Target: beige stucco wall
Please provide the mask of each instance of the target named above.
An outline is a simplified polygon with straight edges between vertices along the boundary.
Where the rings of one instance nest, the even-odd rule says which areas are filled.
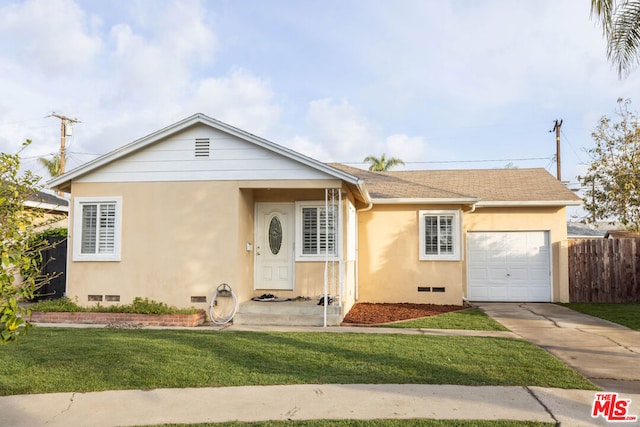
[[[521,207],[505,208],[477,208],[474,213],[463,211],[460,206],[396,205],[379,205],[359,214],[359,302],[401,302],[447,304],[462,304],[466,291],[466,277],[467,261],[465,232],[470,231],[549,231],[552,253],[553,301],[568,301],[568,279],[566,241],[566,215],[564,207],[526,208]],[[439,210],[460,209],[463,232],[461,240],[461,261],[419,261],[418,210]],[[445,293],[417,292],[418,287],[445,287]]]
[[[81,305],[94,305],[88,299],[88,295],[120,295],[120,304],[130,303],[135,297],[146,297],[180,307],[192,306],[206,308],[217,286],[223,282],[231,285],[239,300],[244,301],[269,290],[254,290],[254,250],[247,250],[248,242],[253,248],[255,203],[324,199],[324,188],[339,185],[339,181],[331,180],[295,182],[202,181],[194,182],[122,183],[73,183],[73,197],[122,196],[122,229],[121,262],[73,261],[73,238],[69,238],[69,253],[67,294]],[[293,291],[277,291],[278,297],[317,296],[323,292],[324,262],[296,262],[294,270],[295,282]],[[208,303],[191,303],[191,296],[205,296]],[[70,235],[75,231],[70,226]]]
[[[400,302],[446,304],[458,304],[462,303],[463,261],[419,261],[418,211],[422,209],[457,209],[457,206],[445,206],[387,205],[377,205],[371,211],[360,212],[359,218],[359,302]],[[445,293],[435,293],[417,292],[417,287],[446,287]]]
[[[145,183],[73,184],[73,197],[122,196],[122,229],[121,262],[74,262],[72,257],[73,251],[73,238],[69,240],[68,286],[67,291],[70,297],[77,298],[80,304],[89,305],[88,295],[120,295],[121,303],[129,303],[137,296],[146,297],[181,307],[200,306],[204,308],[207,304],[191,304],[191,296],[210,296],[218,284],[225,282],[234,286],[239,283],[240,273],[237,260],[236,243],[239,239],[238,213],[239,193],[233,183],[221,182],[189,182],[185,183]],[[70,233],[75,232],[71,226]]]

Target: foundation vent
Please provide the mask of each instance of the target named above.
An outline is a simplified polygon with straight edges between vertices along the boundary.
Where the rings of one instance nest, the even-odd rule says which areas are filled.
[[[210,138],[195,138],[195,158],[210,158]]]
[[[191,296],[191,303],[206,303],[206,296]]]
[[[417,290],[419,292],[431,292],[431,287],[418,287]]]
[[[120,300],[120,295],[105,295],[105,301],[114,302],[119,302]]]
[[[432,292],[437,292],[444,293],[445,291],[445,287],[433,287],[432,290]]]
[[[88,301],[99,302],[99,301],[103,301],[103,296],[101,295],[88,295]]]

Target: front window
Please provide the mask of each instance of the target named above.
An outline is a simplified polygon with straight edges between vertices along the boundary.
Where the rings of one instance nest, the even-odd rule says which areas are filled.
[[[120,261],[120,244],[121,198],[105,198],[101,199],[85,198],[76,198],[74,205],[74,231],[73,240],[74,244],[73,257],[74,261]]]
[[[324,259],[326,256],[333,257],[337,256],[337,208],[330,206],[326,207],[319,204],[309,204],[306,202],[298,205],[298,215],[296,235],[297,239],[297,247],[296,254],[299,259]]]
[[[419,215],[420,227],[419,225],[420,239],[420,260],[460,260],[460,247],[459,211],[420,211]]]

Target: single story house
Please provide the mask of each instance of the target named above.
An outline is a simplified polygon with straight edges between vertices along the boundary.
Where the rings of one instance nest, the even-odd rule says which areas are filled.
[[[49,181],[50,188],[71,193],[67,283],[67,294],[82,304],[129,302],[139,295],[177,306],[207,307],[218,285],[228,283],[242,304],[267,293],[283,298],[331,296],[340,317],[356,302],[406,302],[462,305],[463,301],[568,301],[566,205],[580,205],[580,199],[543,169],[519,169],[371,172],[339,164],[326,164],[199,113],[115,150]]]

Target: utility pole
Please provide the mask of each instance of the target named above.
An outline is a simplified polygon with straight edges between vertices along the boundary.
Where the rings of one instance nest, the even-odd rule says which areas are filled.
[[[67,132],[67,124],[80,123],[80,121],[76,118],[70,118],[53,112],[53,113],[46,117],[55,117],[61,119],[61,134],[60,157],[60,174],[63,174],[65,171],[66,155],[66,136],[71,134]]]
[[[557,172],[557,179],[561,182],[561,157],[560,136],[561,128],[563,121],[562,119],[556,119],[555,121],[554,128],[550,132],[554,132],[555,130],[556,136],[556,150]]]

